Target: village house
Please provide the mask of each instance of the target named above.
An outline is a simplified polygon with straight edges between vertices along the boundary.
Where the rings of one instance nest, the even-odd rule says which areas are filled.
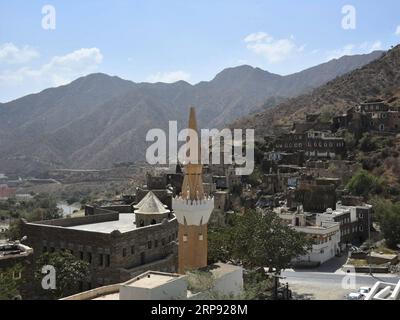
[[[332,258],[340,252],[340,225],[338,222],[324,221],[318,224],[314,224],[314,215],[303,211],[303,208],[299,207],[296,211],[288,211],[286,207],[281,207],[274,210],[278,215],[284,224],[291,226],[298,232],[304,233],[308,239],[312,240],[312,244],[311,247],[306,254],[295,258],[292,263],[296,266],[317,266],[324,263]]]
[[[346,149],[344,138],[335,136],[329,131],[317,131],[311,130],[303,133],[291,133],[285,134],[279,137],[275,145],[275,150],[280,152],[295,153],[295,152],[304,151],[305,158],[310,159],[332,159],[345,157]]]
[[[393,133],[400,132],[400,107],[392,106],[381,100],[362,103],[358,106],[349,108],[344,114],[336,115],[333,119],[332,129],[336,131],[340,129],[346,129],[353,133],[357,136],[361,136],[365,132],[376,132]]]

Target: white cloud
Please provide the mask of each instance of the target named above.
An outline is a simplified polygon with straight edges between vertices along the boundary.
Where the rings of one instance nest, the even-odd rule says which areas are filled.
[[[294,40],[294,36],[291,36],[287,39],[280,39],[276,40],[271,36],[264,32],[253,33],[246,36],[244,40],[247,44],[247,48],[251,51],[266,58],[270,63],[275,63],[280,62],[285,60],[295,53],[304,51],[305,45],[297,46]]]
[[[399,35],[400,37],[400,25],[398,25],[395,32],[395,35]]]
[[[12,43],[6,43],[1,45],[0,46],[0,63],[15,64],[20,64],[28,62],[35,58],[39,57],[39,52],[35,49],[29,46],[18,47]]]
[[[0,72],[0,86],[7,87],[10,93],[5,97],[0,98],[7,99],[16,98],[26,94],[39,91],[49,87],[64,85],[79,77],[96,71],[103,59],[103,55],[98,48],[82,48],[62,56],[55,56],[47,63],[37,68],[27,67],[22,67],[18,69],[11,69]]]
[[[179,70],[178,71],[166,72],[159,72],[155,74],[150,75],[147,79],[147,81],[152,82],[158,82],[171,83],[176,82],[182,80],[187,81],[189,80],[191,75],[189,73]]]
[[[328,60],[337,59],[344,56],[348,55],[363,54],[370,53],[373,51],[379,50],[383,50],[382,42],[380,41],[376,41],[372,43],[370,42],[366,42],[359,44],[348,44],[344,46],[341,48],[333,50],[327,52],[327,58]]]
[[[245,37],[244,41],[247,42],[253,42],[270,41],[274,39],[267,34],[268,33],[262,32],[258,32],[256,33],[252,33]]]

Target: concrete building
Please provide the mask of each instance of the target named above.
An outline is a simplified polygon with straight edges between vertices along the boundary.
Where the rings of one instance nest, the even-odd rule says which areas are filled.
[[[312,247],[305,255],[300,256],[293,260],[293,264],[297,266],[317,266],[329,260],[340,252],[340,225],[338,222],[322,221],[319,224],[313,223],[312,214],[304,212],[301,207],[295,212],[290,212],[281,207],[274,210],[277,213],[284,224],[291,226],[298,232],[304,233],[312,242]]]
[[[366,296],[364,300],[400,300],[400,280],[397,284],[393,283],[388,283],[379,281],[375,283],[375,284],[371,289],[369,293]]]
[[[317,265],[322,264],[327,261],[333,258],[337,254],[339,253],[340,249],[339,245],[340,241],[340,227],[339,223],[333,222],[322,222],[321,225],[315,226],[297,226],[293,228],[298,232],[306,233],[306,236],[312,240],[312,247],[307,254],[296,258],[294,262],[296,264],[313,264]]]
[[[101,287],[74,295],[61,300],[202,300],[209,299],[212,295],[227,296],[237,296],[243,291],[243,268],[236,266],[222,263],[218,263],[202,269],[205,275],[209,275],[212,280],[211,287],[206,291],[201,291],[193,290],[192,286],[189,282],[190,274],[186,275],[149,271],[131,279],[124,283]]]

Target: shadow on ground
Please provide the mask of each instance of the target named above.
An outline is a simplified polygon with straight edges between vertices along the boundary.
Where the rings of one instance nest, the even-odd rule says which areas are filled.
[[[324,272],[333,273],[342,268],[343,264],[344,266],[346,262],[348,258],[348,257],[347,253],[342,253],[344,254],[340,257],[335,257],[331,259],[323,264],[317,267],[313,268],[294,268],[295,271],[308,272]]]

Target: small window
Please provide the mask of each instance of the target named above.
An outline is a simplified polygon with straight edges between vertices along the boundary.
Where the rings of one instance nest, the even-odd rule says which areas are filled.
[[[158,246],[158,240],[155,240],[154,243],[154,247],[157,248]]]
[[[105,256],[105,265],[106,267],[110,267],[110,256],[111,255],[107,254]]]
[[[84,258],[84,253],[85,252],[81,251],[79,253],[80,260],[83,260]]]
[[[127,254],[126,249],[127,248],[123,248],[122,252],[122,256],[125,257],[126,257],[126,252]]]
[[[151,249],[152,247],[152,241],[148,241],[148,249]]]
[[[87,254],[87,261],[90,265],[92,262],[92,254],[93,253],[89,252]]]
[[[99,254],[99,266],[103,266],[104,262],[104,258],[103,254]]]
[[[131,254],[135,254],[135,246],[132,245],[131,248]]]

